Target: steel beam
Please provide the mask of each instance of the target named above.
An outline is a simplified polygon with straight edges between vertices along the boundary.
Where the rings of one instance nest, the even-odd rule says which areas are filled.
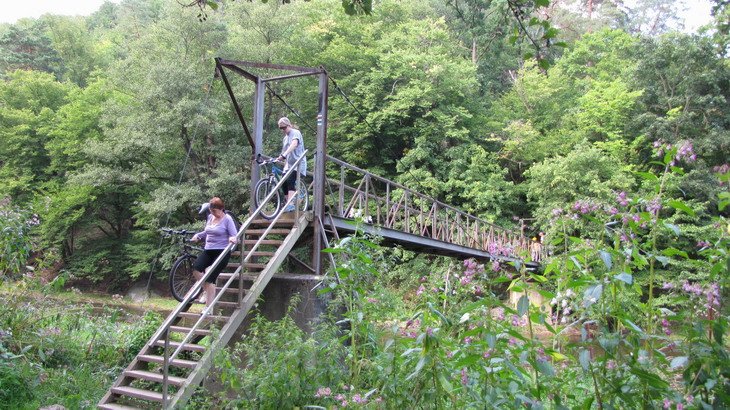
[[[325,184],[325,166],[327,147],[328,99],[328,75],[322,67],[319,82],[319,107],[317,117],[317,133],[315,157],[313,210],[314,214],[314,220],[324,220]],[[323,275],[322,256],[322,225],[318,224],[314,224],[314,236],[312,254],[312,265],[316,274]]]
[[[321,73],[324,71],[321,67],[319,68],[303,67],[299,66],[287,65],[264,63],[260,63],[248,61],[230,60],[225,60],[221,59],[221,64],[228,66],[239,66],[258,68],[270,69],[285,70],[301,72],[306,73]]]
[[[325,222],[330,228],[334,228],[341,232],[353,233],[359,230],[368,234],[382,237],[384,242],[388,244],[396,244],[401,246],[406,249],[424,253],[463,258],[471,258],[495,260],[506,262],[522,262],[517,258],[492,254],[485,251],[442,241],[422,236],[401,231],[368,224],[359,224],[353,220],[337,217],[332,217],[330,222]]]
[[[251,160],[251,172],[250,191],[251,195],[250,208],[250,212],[254,212],[256,208],[254,199],[255,191],[255,186],[259,179],[260,175],[260,169],[259,165],[256,161],[257,156],[262,153],[263,143],[264,111],[264,101],[266,85],[260,78],[256,83],[254,96],[253,107],[254,145],[253,154]]]

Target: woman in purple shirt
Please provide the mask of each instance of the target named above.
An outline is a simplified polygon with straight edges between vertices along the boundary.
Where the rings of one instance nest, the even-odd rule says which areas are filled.
[[[191,240],[196,242],[201,240],[205,240],[204,250],[198,257],[194,264],[194,270],[193,274],[197,281],[203,277],[203,273],[220,255],[230,242],[235,245],[237,233],[234,222],[231,216],[225,213],[223,201],[219,197],[214,197],[209,202],[210,214],[207,219],[206,225],[204,230],[194,235]],[[218,276],[227,265],[230,256],[230,252],[224,256],[222,261],[210,275],[203,286],[204,292],[201,299],[208,306],[215,296],[215,283]]]

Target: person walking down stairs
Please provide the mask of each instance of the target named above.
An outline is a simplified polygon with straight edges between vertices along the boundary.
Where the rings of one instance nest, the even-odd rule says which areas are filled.
[[[204,230],[194,235],[190,240],[196,242],[201,240],[205,241],[204,251],[199,255],[194,264],[194,269],[193,274],[196,280],[200,280],[203,276],[203,272],[218,258],[229,243],[236,244],[237,231],[232,217],[225,212],[224,203],[219,197],[213,197],[209,202],[210,215],[208,215]],[[200,299],[207,305],[212,302],[215,296],[215,285],[217,277],[227,265],[230,256],[230,252],[226,254],[221,262],[210,275],[203,286],[203,294]]]

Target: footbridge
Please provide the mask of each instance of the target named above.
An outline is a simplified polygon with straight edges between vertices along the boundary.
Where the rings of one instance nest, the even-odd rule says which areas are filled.
[[[333,240],[358,230],[382,237],[383,243],[429,254],[513,263],[525,262],[529,268],[535,268],[544,256],[539,242],[530,242],[522,233],[495,225],[407,187],[327,155],[327,105],[330,79],[325,69],[226,60],[217,58],[215,74],[224,83],[243,131],[251,146],[251,175],[249,188],[252,193],[262,174],[256,159],[263,152],[264,103],[267,92],[291,108],[269,85],[273,82],[315,76],[318,80],[315,147],[306,154],[314,163],[314,174],[306,179],[311,208],[276,214],[271,220],[261,217],[264,206],[283,186],[283,181],[298,168],[295,163],[257,208],[253,204],[237,235],[238,243],[227,247],[232,257],[217,281],[215,299],[203,309],[193,301],[208,276],[203,277],[166,319],[144,347],[122,372],[98,404],[101,409],[182,408],[200,386],[212,364],[214,355],[238,337],[247,317],[258,299],[277,277],[289,280],[322,280],[335,261],[331,254],[321,251],[331,245]],[[255,83],[252,126],[248,126],[229,78],[230,72]],[[281,273],[285,260],[298,267],[297,272]],[[256,74],[253,70],[276,71],[284,74],[266,77]],[[301,198],[296,196],[283,205],[300,205]],[[214,262],[212,269],[222,262],[222,255]]]

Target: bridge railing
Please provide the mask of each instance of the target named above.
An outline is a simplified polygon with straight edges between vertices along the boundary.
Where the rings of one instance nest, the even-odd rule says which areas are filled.
[[[383,178],[333,157],[326,155],[326,172],[325,203],[336,216],[347,218],[362,218],[365,222],[391,229],[463,246],[482,250],[496,256],[523,258],[527,256],[534,261],[539,261],[542,257],[542,248],[539,243],[530,241],[519,232],[503,228],[455,208],[426,195],[417,192],[393,181]]]

